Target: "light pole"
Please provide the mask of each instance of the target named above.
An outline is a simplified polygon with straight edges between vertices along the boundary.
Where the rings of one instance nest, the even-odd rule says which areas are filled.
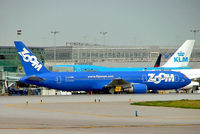
[[[56,60],[56,34],[60,32],[58,31],[54,30],[56,31],[51,31],[51,32],[54,36],[54,46],[55,44],[54,49],[54,63]]]
[[[18,41],[21,34],[22,34],[22,30],[20,29],[18,30],[17,31],[17,35]]]
[[[105,46],[105,39],[106,35],[108,32],[101,32],[99,33],[103,35],[103,40],[104,42],[103,42]]]
[[[194,40],[196,40],[196,33],[200,31],[199,29],[193,29],[189,31],[194,33]]]

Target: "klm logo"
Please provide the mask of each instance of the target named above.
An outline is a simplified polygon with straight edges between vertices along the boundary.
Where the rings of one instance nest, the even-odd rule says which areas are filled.
[[[162,81],[169,82],[174,82],[174,78],[175,80],[174,75],[175,74],[169,74],[161,73],[157,75],[154,74],[156,73],[149,73],[148,76],[150,76],[147,82],[152,82],[156,84],[158,84]]]
[[[24,47],[22,52],[18,52],[19,54],[20,55],[21,55],[24,61],[27,62],[33,63],[31,65],[36,69],[38,70],[36,71],[40,71],[41,67],[42,69],[42,64],[39,64],[38,60],[37,59],[34,55],[31,56],[29,51],[25,48]]]
[[[185,55],[185,53],[181,51],[178,53],[178,57],[174,57],[174,62],[188,62],[188,57],[184,57]]]

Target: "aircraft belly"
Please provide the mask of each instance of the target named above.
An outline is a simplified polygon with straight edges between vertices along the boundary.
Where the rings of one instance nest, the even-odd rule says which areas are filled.
[[[54,85],[54,88],[62,90],[70,91],[74,90],[72,91],[86,91],[93,90],[95,86],[97,83],[93,81],[77,80],[76,81],[70,82],[65,82],[60,84],[52,85],[53,87]]]
[[[170,83],[162,83],[155,85],[157,84],[151,83],[147,83],[147,86],[149,90],[167,90],[170,89],[168,90],[173,89],[177,89],[181,87],[181,85],[176,83],[177,82],[172,82]]]

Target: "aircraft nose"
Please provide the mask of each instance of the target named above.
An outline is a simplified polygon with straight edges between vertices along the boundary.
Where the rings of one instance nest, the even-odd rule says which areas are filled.
[[[190,84],[191,82],[191,81],[188,77],[184,76],[186,85]]]

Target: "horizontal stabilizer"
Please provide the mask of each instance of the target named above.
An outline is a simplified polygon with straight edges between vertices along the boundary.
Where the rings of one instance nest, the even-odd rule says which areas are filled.
[[[29,77],[25,80],[31,81],[35,81],[40,82],[38,81],[43,81],[45,80],[41,78],[36,76],[31,76]]]

